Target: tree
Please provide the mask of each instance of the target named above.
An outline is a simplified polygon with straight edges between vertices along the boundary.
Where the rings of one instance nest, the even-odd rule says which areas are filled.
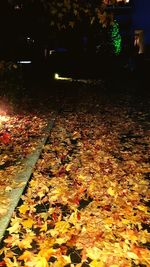
[[[113,25],[114,21],[112,12],[107,12],[107,5],[114,4],[118,1],[116,0],[9,0],[10,4],[19,8],[26,11],[27,24],[29,24],[31,20],[35,22],[30,24],[34,25],[34,31],[37,35],[42,36],[44,43],[54,43],[58,42],[63,45],[66,39],[67,44],[71,46],[75,46],[77,49],[82,46],[84,42],[88,39],[88,47],[92,47],[92,45],[96,45],[98,41],[97,39],[100,38],[103,43],[103,49],[105,44],[106,44],[108,40],[107,36],[112,25]],[[105,37],[107,40],[106,42]]]

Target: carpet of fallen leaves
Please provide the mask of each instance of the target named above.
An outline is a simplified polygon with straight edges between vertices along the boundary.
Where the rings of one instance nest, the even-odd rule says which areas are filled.
[[[22,197],[22,202],[15,210],[0,251],[1,259],[0,266],[15,267],[23,266],[28,267],[75,267],[118,267],[141,266],[150,266],[150,232],[149,225],[150,221],[149,206],[150,197],[149,180],[150,169],[149,164],[149,136],[147,128],[144,126],[145,114],[141,112],[135,113],[136,121],[133,113],[131,114],[127,106],[122,103],[116,105],[109,102],[96,104],[92,102],[84,105],[79,103],[76,110],[68,108],[57,117],[55,126],[52,130],[34,171],[26,192]],[[20,154],[20,147],[16,148],[21,134],[14,131],[18,140],[15,147],[16,153]],[[30,148],[25,146],[23,153]],[[30,130],[31,135],[36,132]],[[31,120],[27,117],[27,122]],[[25,130],[19,128],[21,132]]]
[[[15,114],[7,115],[5,111],[0,111],[0,171],[0,217],[4,215],[7,211],[9,203],[9,199],[8,195],[10,191],[14,188],[22,186],[15,178],[18,173],[22,170],[24,165],[23,162],[36,148],[40,139],[41,139],[43,135],[43,131],[47,124],[47,118],[43,115],[29,113],[23,114]]]

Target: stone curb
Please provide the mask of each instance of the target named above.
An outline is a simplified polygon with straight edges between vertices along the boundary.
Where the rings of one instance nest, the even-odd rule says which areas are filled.
[[[38,159],[47,140],[49,132],[50,132],[54,125],[56,116],[57,114],[55,113],[48,124],[44,131],[44,136],[39,142],[37,147],[35,151],[28,156],[25,160],[23,166],[23,171],[19,172],[15,177],[15,181],[23,184],[22,185],[22,186],[18,188],[14,188],[11,192],[10,191],[8,197],[10,200],[10,202],[8,210],[6,214],[0,220],[0,243],[3,238],[6,230],[9,224],[12,214],[16,207],[25,188],[30,178],[33,171],[35,165]]]

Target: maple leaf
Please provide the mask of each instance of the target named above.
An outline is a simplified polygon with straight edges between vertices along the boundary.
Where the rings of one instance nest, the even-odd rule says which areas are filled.
[[[87,256],[93,260],[99,260],[100,259],[102,254],[100,249],[96,247],[91,247],[93,248],[88,248],[87,251]]]
[[[10,139],[11,135],[10,134],[6,132],[6,133],[3,134],[0,138],[1,142],[7,145],[8,144],[10,143]]]
[[[43,257],[47,260],[49,260],[51,256],[55,256],[56,252],[56,250],[52,248],[44,248],[46,249],[41,249],[39,253],[38,254],[38,255]]]
[[[53,263],[53,267],[59,267],[66,266],[71,264],[71,261],[70,256],[60,255],[62,256],[60,256],[56,259],[58,260]]]
[[[18,245],[19,239],[19,234],[12,234],[8,236],[4,241],[7,245],[8,244],[9,247],[13,247],[17,245]]]
[[[147,215],[147,210],[148,210],[147,206],[139,205],[138,204],[137,208],[142,211],[144,211]]]
[[[26,251],[17,259],[20,261],[24,260],[22,261],[24,261],[26,265],[24,266],[37,267],[49,267],[48,263],[45,257],[38,255],[35,256],[34,254],[28,251]]]
[[[40,231],[40,232],[44,231],[45,233],[47,230],[47,222],[46,222],[41,226]]]
[[[5,258],[5,263],[7,267],[20,267],[20,265],[17,261],[15,256],[14,255],[13,260],[9,259],[10,258]]]
[[[79,217],[80,211],[79,213],[78,209],[76,209],[75,212],[74,212],[70,215],[69,222],[75,225],[77,225],[75,224],[79,221]]]
[[[93,262],[90,262],[89,266],[92,267],[104,267],[105,266],[103,262],[95,260],[91,261]],[[118,265],[116,266],[118,267]],[[111,266],[112,266],[112,265],[111,264]]]
[[[127,252],[127,257],[132,258],[130,259],[138,260],[140,258],[137,256],[138,255],[133,252]]]
[[[112,196],[116,195],[115,194],[115,190],[111,187],[109,187],[107,191],[108,194]]]
[[[59,221],[61,222],[56,222],[55,227],[55,228],[50,230],[50,232],[52,236],[53,237],[58,235],[59,233],[64,234],[67,232],[70,226],[70,224],[69,223],[64,221]]]
[[[65,243],[69,240],[69,236],[66,235],[66,236],[62,238],[58,238],[56,239],[56,243],[60,245]]]
[[[32,248],[31,244],[35,236],[35,235],[32,231],[23,236],[23,239],[18,242],[18,247],[21,249],[25,249]]]
[[[21,227],[20,222],[21,221],[16,221],[11,227],[7,228],[7,230],[10,234],[13,233],[18,233],[19,232]]]
[[[23,221],[20,223],[24,226],[22,227],[28,228],[32,228],[32,227],[34,223],[34,221],[30,218],[28,219]]]
[[[24,204],[22,205],[18,208],[21,214],[24,214],[30,209],[28,205],[26,204]]]
[[[10,247],[2,247],[4,248],[0,249],[0,254],[1,256],[4,252],[5,257],[8,258],[14,258],[12,257],[16,255],[11,249],[10,251]],[[15,245],[14,244],[14,246],[15,246]]]
[[[25,250],[22,255],[18,257],[19,262],[20,261],[24,260],[25,262],[30,261],[33,257],[34,255],[31,251]]]

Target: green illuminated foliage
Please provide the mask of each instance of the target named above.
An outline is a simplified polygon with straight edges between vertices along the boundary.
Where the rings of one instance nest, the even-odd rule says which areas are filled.
[[[111,28],[111,35],[112,43],[114,51],[114,52],[116,55],[120,54],[121,50],[121,36],[119,32],[119,26],[116,20],[114,20],[114,22]]]

